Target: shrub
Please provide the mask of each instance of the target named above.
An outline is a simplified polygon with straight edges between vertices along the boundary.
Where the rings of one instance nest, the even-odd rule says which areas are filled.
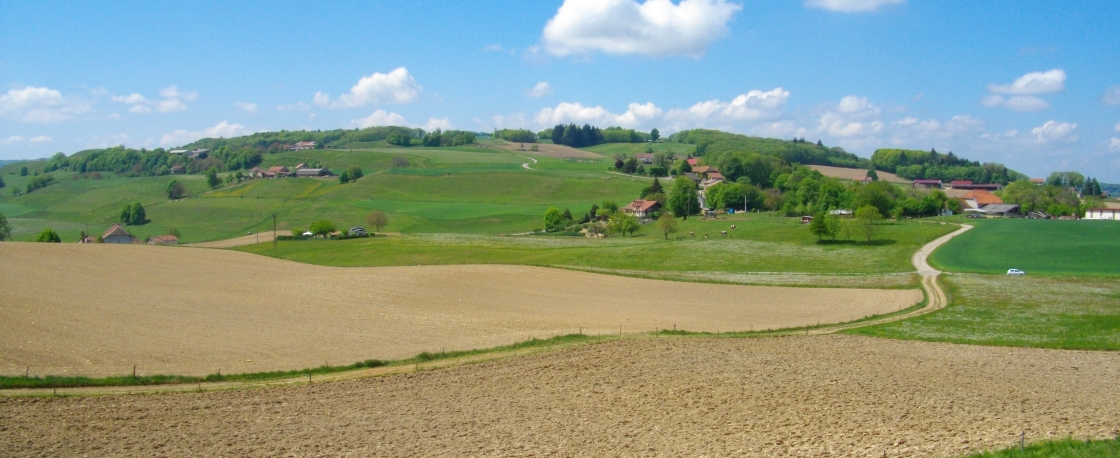
[[[49,228],[45,228],[37,237],[36,242],[43,243],[61,243],[61,238],[56,232]]]

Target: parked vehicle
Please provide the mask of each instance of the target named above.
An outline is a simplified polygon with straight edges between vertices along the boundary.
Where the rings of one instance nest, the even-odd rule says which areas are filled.
[[[1007,275],[1012,276],[1026,276],[1025,272],[1018,269],[1010,269],[1007,271]]]
[[[363,236],[367,235],[367,231],[364,228],[360,227],[353,227],[349,229],[348,234],[351,236]]]

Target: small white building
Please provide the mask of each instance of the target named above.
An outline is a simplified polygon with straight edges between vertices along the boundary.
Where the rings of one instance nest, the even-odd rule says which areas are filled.
[[[315,142],[309,141],[302,141],[304,142],[299,142],[294,145],[293,148],[294,151],[306,150],[315,149]]]
[[[1120,221],[1120,209],[1100,208],[1087,209],[1084,219],[1091,220],[1111,220]]]

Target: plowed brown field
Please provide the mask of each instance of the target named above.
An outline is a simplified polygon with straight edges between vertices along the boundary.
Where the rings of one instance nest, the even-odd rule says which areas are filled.
[[[548,143],[528,144],[522,149],[521,143],[504,142],[497,145],[501,148],[507,150],[525,154],[558,158],[602,158],[607,156],[589,151],[577,149],[567,146]],[[537,146],[538,151],[531,151],[531,146]]]
[[[1028,442],[1051,438],[1110,438],[1120,427],[1120,353],[984,347],[835,336],[740,339],[643,339],[596,344],[476,365],[378,378],[238,391],[82,398],[0,398],[0,455],[9,456],[551,456],[742,456],[949,457],[1016,444],[1022,430]]]
[[[524,266],[429,266],[373,268],[336,268],[306,265],[238,252],[177,247],[4,243],[0,247],[0,372],[8,375],[78,374],[96,376],[128,374],[136,364],[138,373],[192,375],[300,369],[324,364],[347,364],[366,359],[395,359],[429,351],[481,348],[574,332],[601,333],[644,332],[674,327],[697,331],[726,331],[785,327],[843,321],[905,308],[922,300],[917,290],[872,290],[718,285],[648,280]]]

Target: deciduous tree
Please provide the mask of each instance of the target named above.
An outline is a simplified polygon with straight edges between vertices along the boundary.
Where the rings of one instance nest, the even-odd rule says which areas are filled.
[[[169,199],[176,200],[182,198],[186,194],[185,187],[181,183],[176,180],[172,180],[168,185],[166,192]]]
[[[366,219],[367,224],[376,228],[376,231],[380,232],[381,228],[388,225],[389,221],[387,215],[381,211],[374,211],[369,214]]]
[[[326,237],[337,230],[336,226],[333,222],[326,220],[320,220],[312,223],[309,230],[314,234],[319,236]]]
[[[555,230],[561,228],[563,221],[563,213],[554,207],[549,207],[544,214],[544,224],[546,230]]]
[[[683,176],[679,176],[674,180],[673,185],[668,198],[671,211],[676,216],[682,216],[685,220],[690,215],[700,211],[696,184],[690,178]]]
[[[668,240],[669,235],[678,232],[678,225],[674,216],[667,212],[662,214],[657,223],[659,229],[663,234],[666,240]]]
[[[870,243],[877,231],[877,224],[883,217],[879,210],[870,205],[866,205],[856,210],[855,215],[856,220],[859,221],[859,227],[861,232],[865,237],[867,242]]]
[[[146,213],[144,208],[141,203],[137,202],[131,206],[130,214],[130,218],[128,224],[133,225],[142,225],[147,222]]]
[[[6,217],[0,212],[0,241],[11,240],[11,228],[9,223]]]

